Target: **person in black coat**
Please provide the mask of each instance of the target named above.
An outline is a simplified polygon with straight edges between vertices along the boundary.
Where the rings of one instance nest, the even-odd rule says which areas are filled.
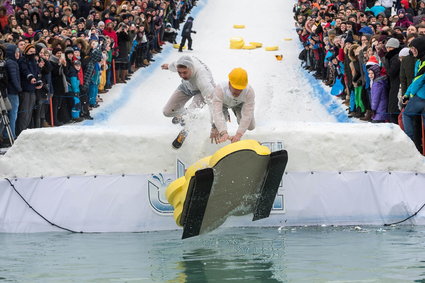
[[[118,56],[116,60],[116,68],[118,72],[118,82],[121,83],[125,83],[126,77],[127,77],[128,67],[128,63],[129,63],[128,59],[129,51],[128,44],[131,40],[131,39],[128,32],[129,27],[124,23],[120,23],[119,27],[117,31],[118,43],[118,48],[119,52]]]
[[[188,19],[184,25],[183,27],[182,34],[182,38],[179,49],[178,51],[181,52],[186,42],[187,39],[188,41],[188,50],[193,50],[192,47],[192,42],[191,33],[195,33],[197,32],[192,30],[193,22],[193,17],[188,17]]]
[[[398,55],[401,49],[399,40],[394,38],[390,38],[387,42],[385,46],[388,52],[385,56],[384,65],[386,68],[388,77],[390,84],[388,104],[388,113],[390,118],[390,122],[398,125],[398,116],[400,112],[398,106],[398,94],[400,86],[400,61]]]
[[[70,114],[67,113],[65,105],[65,98],[67,91],[66,74],[66,61],[64,56],[62,56],[62,49],[58,48],[54,48],[52,52],[52,56],[50,57],[50,61],[52,68],[51,75],[53,90],[53,96],[52,100],[53,104],[52,106],[53,110],[53,118],[54,126],[58,126],[62,125],[67,122],[71,119]]]
[[[16,127],[16,131],[17,137],[24,130],[28,128],[31,122],[32,114],[35,105],[36,99],[36,89],[41,89],[43,85],[42,81],[39,79],[40,71],[39,67],[35,58],[36,52],[35,46],[29,43],[24,50],[24,56],[18,61],[20,73],[21,84],[22,88],[22,92],[19,97],[19,110]]]

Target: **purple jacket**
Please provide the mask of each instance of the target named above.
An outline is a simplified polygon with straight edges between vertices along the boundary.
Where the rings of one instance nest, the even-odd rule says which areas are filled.
[[[409,17],[405,16],[403,18],[398,20],[395,25],[396,26],[403,27],[401,28],[406,28],[414,24],[407,18]]]
[[[386,76],[382,76],[374,80],[372,85],[371,92],[371,109],[375,114],[373,115],[372,120],[380,121],[384,121],[388,119],[387,113],[388,99],[388,94],[389,90],[388,81]]]

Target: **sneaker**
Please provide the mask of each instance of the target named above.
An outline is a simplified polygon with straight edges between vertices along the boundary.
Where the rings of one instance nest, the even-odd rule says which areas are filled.
[[[72,121],[76,123],[84,121],[84,118],[83,117],[80,117],[72,119]]]
[[[178,124],[182,122],[184,120],[180,117],[173,117],[172,120],[173,125],[174,124]]]
[[[89,120],[93,120],[93,117],[88,114],[81,116],[83,119]]]

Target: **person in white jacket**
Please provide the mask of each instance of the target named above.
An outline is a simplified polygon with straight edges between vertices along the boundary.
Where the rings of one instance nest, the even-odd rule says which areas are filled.
[[[216,86],[213,96],[212,108],[214,124],[216,129],[211,132],[211,142],[221,143],[229,140],[233,143],[239,141],[246,131],[247,130],[253,130],[255,127],[254,111],[255,103],[255,94],[253,88],[248,83],[248,76],[246,71],[241,68],[234,68],[229,74],[229,81],[222,82]],[[228,109],[231,108],[237,119],[239,126],[234,136],[230,136],[227,131]]]
[[[169,117],[173,117],[173,124],[182,123],[184,115],[188,114],[195,108],[200,108],[207,104],[210,106],[212,101],[212,97],[215,87],[215,85],[212,74],[208,67],[200,60],[196,57],[192,56],[182,56],[176,61],[169,64],[164,64],[160,67],[165,70],[169,70],[173,72],[177,72],[182,79],[181,83],[174,92],[164,107],[163,112],[164,116]],[[193,100],[186,110],[185,106],[186,103],[191,99]]]
[[[375,2],[375,6],[383,6],[385,9],[385,15],[386,17],[390,17],[392,12],[392,8],[394,4],[395,0],[378,0]]]

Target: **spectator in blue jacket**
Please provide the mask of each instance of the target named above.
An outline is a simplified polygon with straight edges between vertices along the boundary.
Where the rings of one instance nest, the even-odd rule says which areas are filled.
[[[6,69],[8,74],[9,82],[7,87],[9,102],[10,100],[12,108],[8,113],[10,122],[10,126],[15,139],[16,137],[16,123],[19,106],[19,95],[22,91],[18,61],[20,57],[20,52],[16,45],[10,43],[6,48]]]
[[[414,117],[422,114],[425,110],[425,37],[418,37],[412,41],[410,45],[410,49],[414,56],[418,59],[415,66],[415,76],[411,84],[406,91],[403,100],[408,101],[405,110],[402,115],[405,133],[412,139],[418,149],[420,149],[421,145],[420,138],[415,136]]]

